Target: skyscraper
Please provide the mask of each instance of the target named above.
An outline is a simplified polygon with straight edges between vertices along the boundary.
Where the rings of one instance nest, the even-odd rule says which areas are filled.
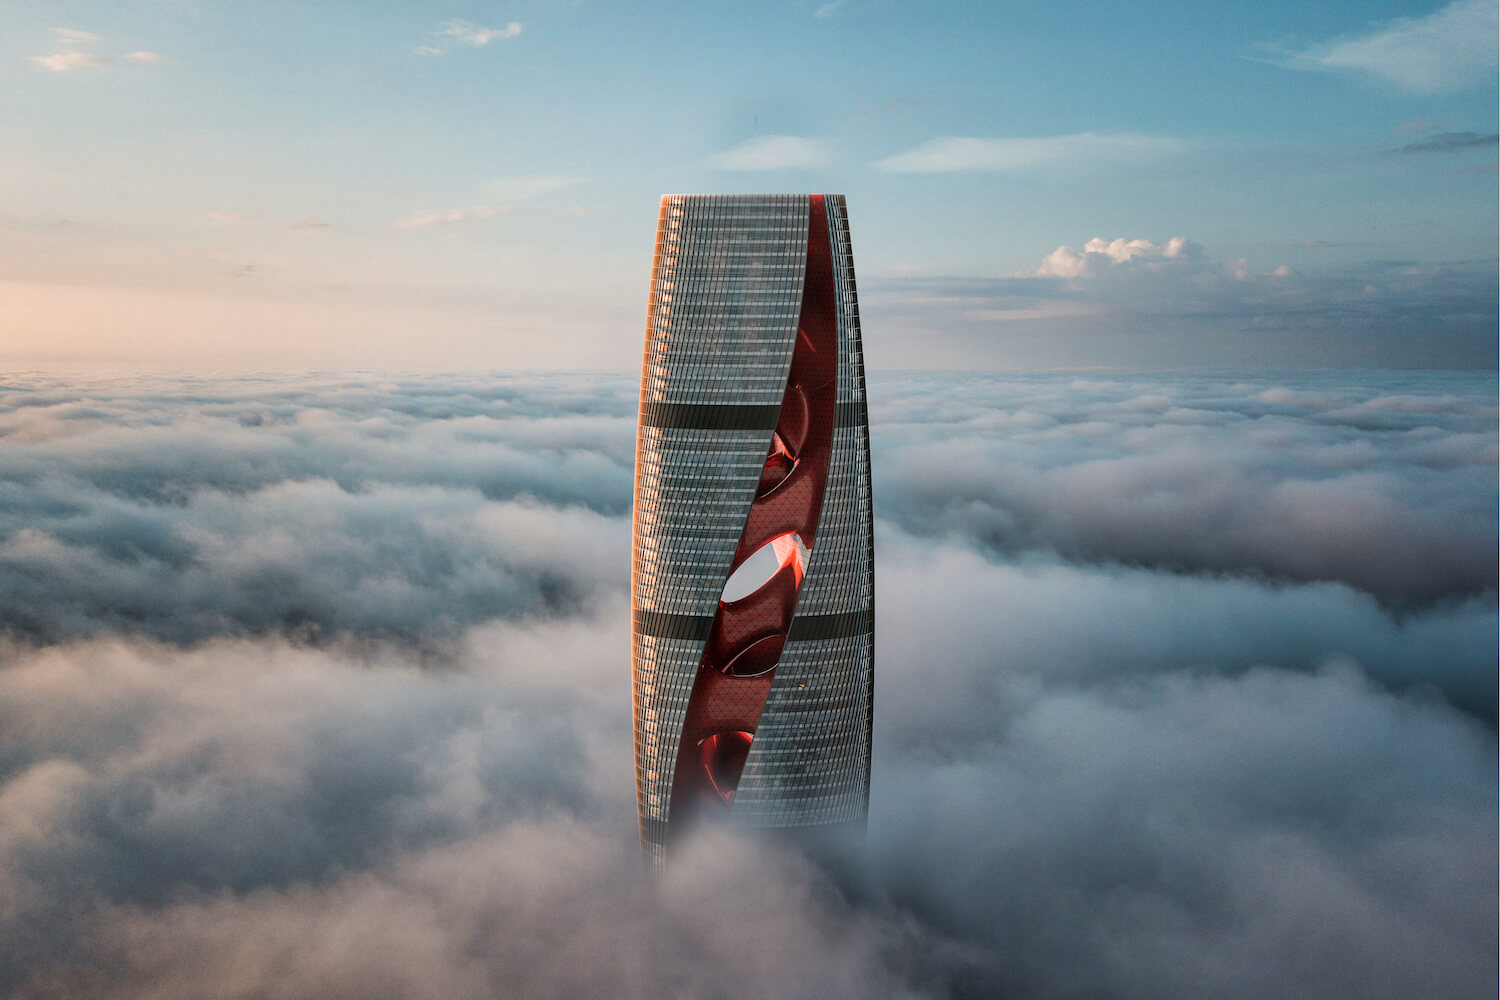
[[[839,195],[668,195],[661,202],[651,283],[637,442],[633,568],[633,689],[639,818],[647,865],[655,869],[682,832],[713,816],[747,826],[792,829],[864,824],[868,802],[873,702],[873,543],[868,428],[859,318],[845,202]]]

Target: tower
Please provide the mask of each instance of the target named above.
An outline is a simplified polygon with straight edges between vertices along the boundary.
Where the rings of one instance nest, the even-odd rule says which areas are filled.
[[[873,704],[873,544],[868,427],[858,308],[845,202],[839,195],[668,195],[661,201],[650,293],[637,440],[632,591],[632,663],[638,807],[647,866],[658,868],[669,844],[698,823],[716,816],[738,825],[785,829],[863,826],[868,804]]]

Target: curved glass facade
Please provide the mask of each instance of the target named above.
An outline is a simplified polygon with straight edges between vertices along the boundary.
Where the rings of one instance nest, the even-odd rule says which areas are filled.
[[[651,285],[637,446],[633,571],[633,676],[638,804],[647,865],[659,866],[670,842],[696,823],[714,818],[757,827],[800,828],[863,823],[868,801],[873,685],[873,563],[868,431],[858,309],[844,198],[832,195],[669,195],[662,199]]]

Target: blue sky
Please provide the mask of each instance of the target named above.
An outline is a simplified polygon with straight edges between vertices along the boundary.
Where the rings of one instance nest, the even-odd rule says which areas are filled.
[[[1015,367],[1227,365],[1495,366],[1496,14],[1492,4],[1183,4],[911,5],[848,0],[754,4],[406,4],[10,3],[0,15],[0,266],[0,363],[239,367],[628,367],[637,363],[657,196],[666,191],[824,190],[848,194],[872,364]]]

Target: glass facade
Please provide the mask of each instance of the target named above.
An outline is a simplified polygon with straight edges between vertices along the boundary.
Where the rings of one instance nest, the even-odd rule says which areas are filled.
[[[633,676],[638,804],[647,865],[658,867],[671,840],[694,823],[714,815],[737,825],[792,828],[864,822],[868,799],[873,679],[873,574],[868,432],[857,300],[844,199],[833,195],[673,195],[662,198],[651,283],[637,447],[633,573]],[[745,597],[745,576],[763,565],[769,577]],[[724,601],[726,580],[741,568],[731,599]]]

